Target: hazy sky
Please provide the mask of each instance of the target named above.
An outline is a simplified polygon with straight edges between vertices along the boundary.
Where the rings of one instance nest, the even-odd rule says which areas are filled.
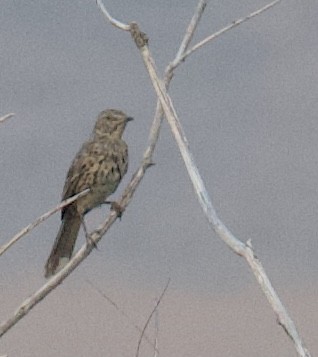
[[[275,287],[286,296],[292,316],[308,321],[317,309],[317,295],[318,243],[317,239],[318,221],[318,100],[318,40],[318,2],[313,0],[302,1],[289,0],[229,32],[191,56],[175,73],[170,92],[201,173],[219,216],[236,236],[244,241],[251,239],[255,249]],[[135,119],[126,130],[125,137],[130,149],[130,167],[123,183],[113,197],[118,197],[142,158],[155,108],[156,98],[141,58],[128,33],[120,31],[107,23],[93,0],[62,1],[34,0],[26,1],[2,0],[0,15],[0,116],[13,111],[16,116],[0,126],[1,157],[1,220],[0,243],[4,243],[20,229],[59,202],[67,170],[77,150],[89,136],[98,112],[106,108],[120,108]],[[269,323],[280,331],[244,260],[232,253],[210,228],[195,197],[181,158],[168,126],[165,122],[154,158],[156,165],[149,170],[121,221],[116,222],[99,246],[71,277],[4,337],[0,352],[9,356],[35,356],[45,352],[46,356],[80,356],[78,336],[88,336],[85,327],[62,340],[65,313],[70,330],[92,316],[92,295],[99,303],[107,304],[84,280],[90,280],[129,312],[142,311],[145,302],[150,309],[169,276],[173,293],[168,309],[182,304],[182,296],[193,310],[193,303],[198,298],[198,310],[205,311],[207,303],[224,296],[225,302],[252,290],[252,302],[266,309]],[[175,55],[197,1],[138,0],[104,1],[110,13],[124,22],[137,21],[149,37],[150,48],[161,73]],[[59,226],[59,215],[55,215],[10,249],[0,260],[1,281],[0,314],[2,320],[10,314],[22,300],[44,283],[43,269]],[[269,2],[262,0],[209,1],[193,43]],[[220,348],[215,356],[289,356],[294,353],[287,338],[280,332],[277,346],[287,347],[277,353],[270,336],[252,351],[238,346]],[[138,335],[135,330],[132,346],[125,352],[114,349],[111,354],[94,335],[88,342],[100,346],[104,356],[127,356],[133,354]],[[228,319],[228,326],[236,326],[235,331],[252,330],[263,323],[264,313],[250,323],[250,330],[240,318]],[[212,315],[211,326],[194,329],[199,336],[224,335]],[[93,212],[86,218],[91,229],[104,219],[109,209],[104,207]],[[182,318],[161,321],[163,331],[178,331]],[[183,337],[192,347],[181,352],[167,349],[164,355],[192,355],[196,349],[185,332]],[[315,333],[305,324],[300,330],[313,354],[318,348],[309,344]],[[212,356],[212,342],[208,337],[199,343],[202,348],[199,356]],[[119,325],[117,344],[125,344],[124,330],[132,327]],[[109,328],[107,317],[93,328]],[[254,312],[245,307],[245,316],[255,316]],[[229,346],[233,336],[227,336],[223,346]],[[311,301],[303,311],[301,301]],[[18,346],[22,336],[28,343]],[[135,318],[142,324],[148,312],[143,317]],[[84,300],[74,300],[80,293]],[[94,350],[93,356],[101,356],[100,352]],[[223,311],[230,311],[224,302]],[[85,241],[81,234],[79,244]],[[239,335],[239,341],[248,341]]]

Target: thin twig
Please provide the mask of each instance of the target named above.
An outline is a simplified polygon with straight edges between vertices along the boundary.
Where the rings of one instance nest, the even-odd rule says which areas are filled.
[[[2,123],[16,114],[12,113],[10,113],[5,115],[1,117],[0,118],[0,123]]]
[[[0,256],[15,243],[21,238],[32,230],[41,223],[47,219],[52,215],[63,208],[76,200],[81,197],[85,195],[89,192],[89,188],[73,196],[68,199],[63,201],[58,205],[54,208],[40,216],[35,221],[24,228],[14,236],[6,243],[0,247]]]
[[[283,0],[276,0],[255,11],[243,18],[238,19],[234,21],[233,22],[222,29],[207,37],[206,38],[195,45],[181,56],[180,57],[179,61],[184,61],[186,57],[187,57],[207,43],[215,39],[226,32],[238,26],[254,17],[259,15],[264,12],[268,10]]]
[[[184,37],[177,53],[175,61],[176,60],[177,60],[184,54],[188,47],[193,37],[194,33],[203,13],[207,4],[208,3],[204,0],[200,0],[197,6],[193,16],[187,29]]]
[[[134,329],[135,329],[140,333],[144,332],[143,331],[142,328],[135,324],[125,311],[119,307],[117,303],[110,298],[103,292],[90,281],[91,280],[86,279],[86,282],[95,290],[112,306],[132,325]],[[156,348],[155,344],[151,342],[150,338],[146,335],[144,335],[145,340],[156,350]]]
[[[158,339],[159,331],[159,310],[157,309],[155,313],[155,334],[154,351],[154,357],[158,357],[159,353],[159,349],[158,345],[159,345]]]
[[[169,278],[164,289],[161,294],[157,302],[147,320],[145,324],[139,339],[138,342],[136,354],[136,357],[140,356],[139,355],[139,353],[141,342],[143,338],[143,336],[151,320],[153,315],[158,308],[159,305],[168,288],[171,279]]]

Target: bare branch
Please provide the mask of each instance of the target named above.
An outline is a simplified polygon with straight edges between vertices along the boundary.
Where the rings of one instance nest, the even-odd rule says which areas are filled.
[[[204,0],[200,0],[198,4],[195,12],[186,31],[186,33],[178,51],[175,60],[178,60],[184,53],[187,49],[193,37],[193,35],[200,20],[205,8],[207,4],[208,3]]]
[[[0,123],[2,123],[16,114],[12,113],[10,113],[5,115],[1,117],[0,118]]]
[[[189,50],[183,54],[184,55],[180,57],[179,61],[184,61],[186,57],[187,57],[207,43],[213,40],[228,31],[258,15],[278,4],[282,0],[276,0],[266,5],[260,9],[254,12],[253,12],[247,16],[234,21],[233,22],[222,29],[207,37],[206,38],[195,45]]]
[[[128,31],[130,30],[130,26],[119,21],[112,17],[111,16],[103,4],[101,0],[96,0],[97,5],[100,9],[101,11],[109,22],[116,27],[123,30]]]
[[[167,90],[171,80],[173,76],[173,70],[182,62],[178,60],[183,54],[187,49],[203,13],[206,6],[206,1],[200,0],[199,1],[193,16],[188,26],[184,37],[178,50],[174,60],[166,67],[164,78],[164,83]],[[161,104],[158,98],[154,119],[150,130],[149,141],[149,146],[144,155],[144,159],[151,161],[151,157],[153,153],[157,142],[159,137],[161,125],[163,117],[163,112]]]
[[[248,20],[256,16],[269,9],[282,0],[276,0],[260,9],[243,18],[234,21],[224,28],[211,35],[193,47],[192,49],[188,50],[189,45],[206,6],[206,1],[200,0],[193,16],[189,24],[184,37],[177,53],[173,61],[172,60],[165,70],[164,81],[167,90],[169,88],[169,84],[173,76],[173,71],[189,56],[208,42],[213,40],[226,32]],[[150,132],[149,141],[150,145],[144,156],[145,159],[149,159],[152,155],[159,136],[163,115],[163,111],[159,100],[158,98],[154,120]]]
[[[76,200],[81,197],[85,195],[89,192],[89,189],[87,189],[75,195],[66,200],[63,201],[58,205],[54,208],[37,218],[35,221],[24,228],[19,232],[11,239],[7,243],[0,247],[0,256],[15,243],[21,238],[32,230],[41,223],[47,219],[52,215],[63,208]]]
[[[145,324],[139,339],[138,342],[136,354],[136,357],[139,357],[139,353],[141,342],[143,338],[145,332],[148,326],[150,321],[151,321],[152,317],[157,309],[167,290],[171,279],[169,278],[164,289],[161,294],[156,304],[148,318]]]
[[[9,319],[3,322],[0,326],[0,337],[6,333],[11,328],[33,308],[38,303],[64,280],[92,251],[96,246],[99,241],[112,225],[116,221],[118,213],[116,211],[112,210],[109,215],[101,225],[90,234],[90,238],[79,250],[65,266],[45,284],[21,304]],[[150,164],[147,160],[143,160],[139,168],[133,176],[130,182],[126,188],[121,199],[118,202],[123,209],[127,207],[133,196],[133,195]]]
[[[224,224],[217,215],[194,160],[193,156],[189,149],[188,142],[170,97],[163,83],[159,78],[156,72],[154,61],[151,55],[146,40],[142,46],[144,36],[141,31],[138,37],[138,24],[132,23],[133,32],[132,36],[136,43],[137,47],[140,51],[145,65],[148,71],[152,84],[159,99],[165,115],[177,143],[198,199],[202,209],[213,229],[224,242],[237,254],[244,257],[250,266],[262,289],[277,316],[280,324],[288,331],[288,335],[292,340],[300,357],[309,357],[310,355],[304,346],[295,326],[271,284],[261,264],[250,247],[235,237]]]

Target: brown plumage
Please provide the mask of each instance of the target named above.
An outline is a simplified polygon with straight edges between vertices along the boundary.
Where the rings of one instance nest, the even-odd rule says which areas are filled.
[[[114,192],[125,174],[128,166],[128,153],[127,144],[121,139],[126,125],[132,118],[127,116],[121,111],[113,109],[108,109],[100,113],[98,117],[90,140],[85,142],[75,157],[69,169],[66,179],[62,196],[62,201],[90,187],[90,192],[86,195],[63,209],[61,213],[62,222],[50,255],[45,266],[45,277],[49,277],[59,271],[71,258],[83,217],[86,213],[95,207],[105,202],[106,198]]]

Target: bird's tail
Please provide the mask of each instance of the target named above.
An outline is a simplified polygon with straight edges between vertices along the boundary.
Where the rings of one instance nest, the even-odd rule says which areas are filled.
[[[64,213],[63,219],[57,236],[54,243],[51,253],[46,263],[45,268],[45,277],[48,278],[55,274],[65,266],[71,258],[75,244],[81,224],[81,218],[78,213],[71,209],[66,209]]]

